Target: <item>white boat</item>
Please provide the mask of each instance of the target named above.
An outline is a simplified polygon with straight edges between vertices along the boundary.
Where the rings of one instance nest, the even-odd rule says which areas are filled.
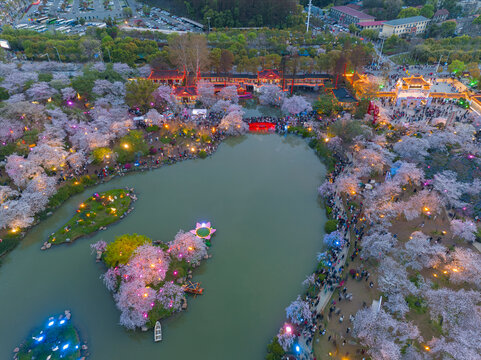
[[[162,339],[162,330],[161,325],[159,321],[157,321],[154,328],[154,341],[157,342],[161,341]]]

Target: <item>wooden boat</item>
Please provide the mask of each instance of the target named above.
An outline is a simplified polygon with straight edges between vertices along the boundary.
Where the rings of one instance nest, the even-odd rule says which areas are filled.
[[[159,321],[157,321],[154,328],[154,341],[157,342],[161,341],[162,339],[162,330],[161,325]]]
[[[202,294],[204,289],[202,288],[200,288],[200,283],[193,283],[192,281],[188,281],[187,284],[185,284],[182,286],[184,290],[184,292],[192,293],[193,294],[200,295]]]

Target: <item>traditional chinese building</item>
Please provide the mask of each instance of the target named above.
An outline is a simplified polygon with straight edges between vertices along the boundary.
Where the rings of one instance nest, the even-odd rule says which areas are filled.
[[[286,91],[297,89],[316,89],[323,86],[327,81],[331,81],[332,76],[327,74],[310,74],[288,75],[277,69],[266,69],[254,74],[233,74],[211,73],[200,73],[195,76],[187,73],[176,70],[152,70],[147,79],[159,84],[171,86],[174,90],[174,94],[181,102],[190,102],[195,101],[197,94],[196,84],[200,81],[206,81],[213,84],[216,92],[227,86],[236,86],[240,98],[249,98],[252,96],[251,92],[258,91],[265,85],[276,85]]]

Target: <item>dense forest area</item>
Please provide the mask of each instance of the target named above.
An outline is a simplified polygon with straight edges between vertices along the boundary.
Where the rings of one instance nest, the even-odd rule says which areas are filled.
[[[302,14],[302,8],[299,4],[299,0],[264,0],[260,1],[254,0],[174,0],[173,8],[183,8],[187,16],[200,21],[207,25],[210,17],[210,25],[215,28],[232,27],[261,27],[266,26],[282,28],[294,27],[304,23],[304,17]],[[162,7],[164,1],[151,0],[147,2],[152,5]]]

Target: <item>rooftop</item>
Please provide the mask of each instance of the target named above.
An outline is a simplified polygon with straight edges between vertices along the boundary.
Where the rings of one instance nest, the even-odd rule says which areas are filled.
[[[337,100],[342,103],[348,103],[357,102],[357,99],[345,88],[339,88],[337,89],[332,89],[332,91]]]
[[[381,25],[387,21],[385,20],[381,21],[372,21],[357,23],[356,25],[361,27],[366,26],[374,26]]]
[[[359,19],[369,20],[373,20],[376,18],[372,16],[347,6],[335,6],[330,9],[333,9],[358,18]]]
[[[417,16],[413,17],[410,17],[406,18],[396,19],[385,22],[386,25],[396,26],[401,25],[409,24],[418,22],[427,21],[428,21],[428,19],[422,16]]]
[[[148,75],[148,79],[156,79],[154,80],[161,79],[182,79],[184,75],[177,70],[152,70],[149,76]]]
[[[433,17],[443,16],[444,15],[449,16],[449,11],[446,9],[440,9],[436,11]]]
[[[271,69],[266,69],[258,72],[258,77],[261,79],[278,79],[282,76],[281,75],[279,70]]]

